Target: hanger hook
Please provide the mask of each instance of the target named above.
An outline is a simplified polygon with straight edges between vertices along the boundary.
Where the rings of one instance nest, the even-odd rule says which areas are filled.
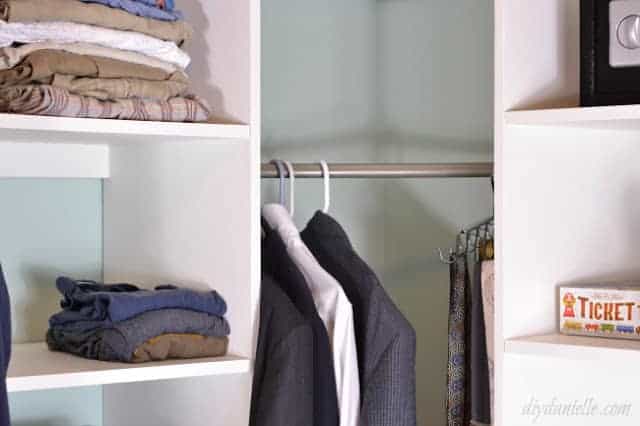
[[[325,160],[320,160],[320,164],[322,171],[323,180],[324,188],[324,204],[322,212],[326,214],[329,212],[330,204],[330,173],[328,165]]]
[[[275,165],[277,172],[279,180],[279,204],[284,205],[286,204],[285,189],[285,175],[286,175],[284,166],[282,160],[274,159],[269,162]]]
[[[455,261],[452,257],[451,253],[448,257],[449,258],[445,258],[444,254],[441,248],[437,248],[437,251],[439,255],[440,259],[440,260],[442,263],[450,265],[454,263]]]
[[[284,160],[284,163],[287,169],[289,176],[289,212],[292,217],[294,216],[295,202],[295,172],[292,163],[288,161]]]

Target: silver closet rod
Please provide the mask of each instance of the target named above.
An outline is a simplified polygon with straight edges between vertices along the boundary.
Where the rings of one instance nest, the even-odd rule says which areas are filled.
[[[476,178],[493,176],[493,163],[489,162],[482,163],[329,163],[330,178]],[[319,163],[293,163],[296,178],[322,178],[322,170]],[[262,163],[261,174],[263,178],[278,178],[277,169],[273,163]]]

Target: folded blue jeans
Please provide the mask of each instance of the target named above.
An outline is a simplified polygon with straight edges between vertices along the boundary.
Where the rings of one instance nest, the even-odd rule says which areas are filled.
[[[103,327],[95,327],[95,322],[91,321],[93,328],[88,327],[81,322],[49,327],[46,338],[50,350],[62,351],[78,355],[86,358],[107,361],[131,362],[135,349],[148,340],[164,334],[196,334],[213,337],[229,336],[230,327],[225,318],[204,313],[181,309],[165,309],[146,312],[124,321],[108,324]]]

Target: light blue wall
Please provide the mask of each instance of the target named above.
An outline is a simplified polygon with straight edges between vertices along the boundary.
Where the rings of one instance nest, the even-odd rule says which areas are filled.
[[[334,161],[492,161],[493,61],[493,2],[486,0],[402,0],[298,1],[268,0],[263,2],[263,159],[280,158],[304,161],[323,159]],[[413,324],[418,334],[418,363],[417,370],[419,426],[445,424],[448,282],[448,268],[439,262],[434,250],[450,247],[459,228],[491,215],[491,189],[489,179],[386,181],[333,181],[331,214],[345,227],[359,252],[379,274],[391,295]],[[321,181],[296,183],[296,221],[301,228],[322,203]],[[275,182],[263,184],[263,201],[276,201]]]
[[[61,274],[100,280],[102,273],[102,184],[100,180],[78,180],[0,179],[0,257],[8,284],[12,305],[13,329],[14,341],[19,342],[43,341],[48,317],[59,308],[59,295],[55,288],[55,278]],[[10,403],[13,426],[100,426],[102,422],[102,393],[99,387],[10,394]]]
[[[10,407],[13,426],[102,426],[102,387],[83,387],[57,390],[14,393],[10,394]]]

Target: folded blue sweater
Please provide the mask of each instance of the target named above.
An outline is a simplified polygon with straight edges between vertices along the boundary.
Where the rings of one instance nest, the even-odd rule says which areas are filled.
[[[226,302],[215,290],[203,292],[187,289],[181,289],[174,286],[165,286],[159,287],[155,290],[142,290],[135,286],[128,284],[115,284],[109,285],[86,281],[78,281],[65,277],[61,277],[57,279],[56,285],[63,297],[61,304],[63,311],[53,315],[49,320],[50,326],[64,325],[69,323],[87,321],[99,323],[105,321],[113,323],[125,320],[145,312],[156,310],[173,308],[191,310],[217,316],[223,316],[226,312]]]
[[[136,0],[80,0],[86,3],[98,3],[109,7],[121,9],[135,15],[159,20],[170,21],[183,20],[183,14],[177,10],[166,10],[155,7]]]

